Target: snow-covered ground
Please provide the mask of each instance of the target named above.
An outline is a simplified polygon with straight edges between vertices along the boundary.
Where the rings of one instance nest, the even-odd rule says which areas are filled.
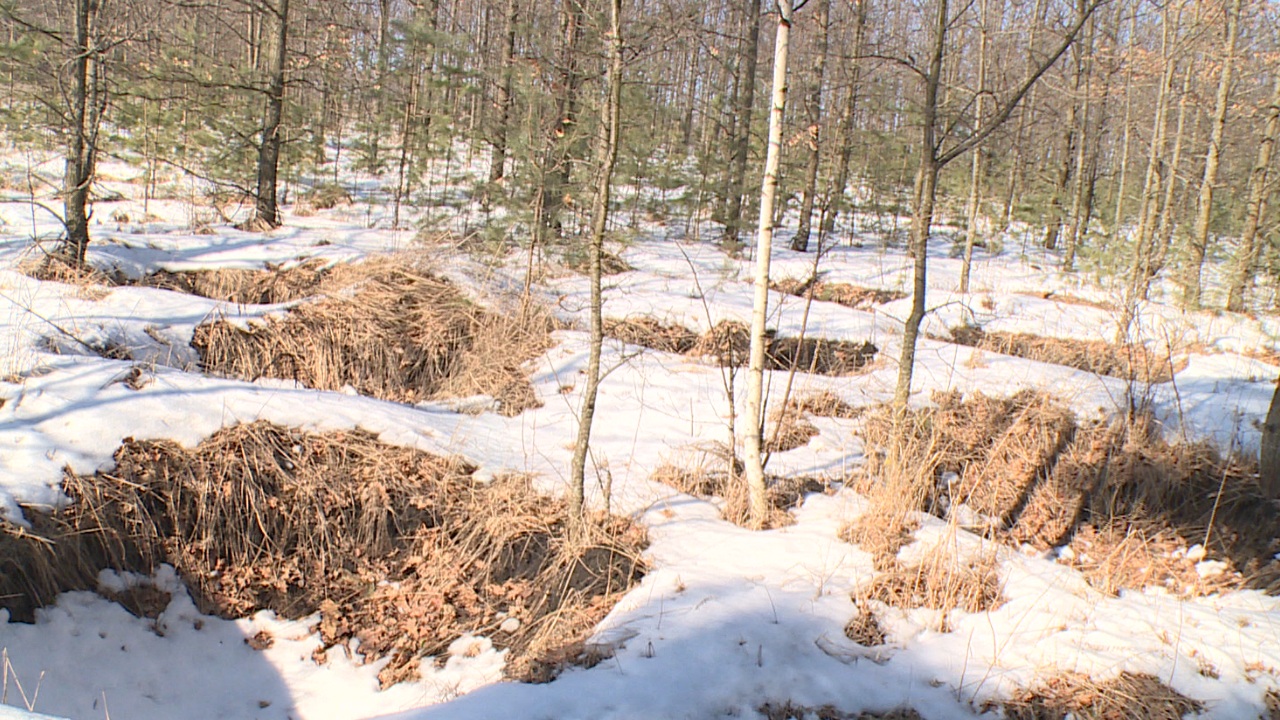
[[[856,612],[850,595],[873,575],[870,555],[838,538],[838,530],[866,509],[867,500],[849,489],[809,497],[786,528],[753,533],[723,521],[714,505],[648,479],[659,464],[693,461],[710,443],[727,439],[730,410],[720,370],[704,362],[607,342],[593,458],[612,475],[613,509],[634,515],[649,528],[651,570],[600,625],[593,641],[615,653],[593,669],[571,669],[549,685],[501,683],[504,654],[483,638],[461,638],[448,661],[426,669],[421,680],[378,691],[378,665],[330,651],[327,665],[316,665],[314,621],[285,622],[266,612],[235,622],[200,615],[171,571],[155,578],[174,598],[157,620],[140,619],[93,593],[67,593],[29,625],[0,619],[7,705],[68,718],[426,718],[753,718],[765,702],[877,712],[908,705],[928,719],[967,717],[1037,679],[1070,670],[1106,679],[1124,671],[1151,674],[1206,705],[1206,717],[1251,718],[1263,714],[1265,692],[1280,688],[1280,600],[1250,590],[1184,601],[1158,589],[1106,597],[1052,558],[994,546],[936,520],[919,529],[920,548],[950,542],[962,552],[996,552],[1007,603],[990,613],[952,614],[949,632],[937,632],[932,610],[892,611],[883,618],[889,644],[868,650],[847,639],[842,628]],[[392,443],[465,456],[487,474],[509,469],[533,473],[550,493],[566,485],[588,337],[576,329],[557,332],[557,344],[528,368],[544,406],[512,418],[461,413],[448,401],[403,405],[272,381],[249,383],[200,375],[188,343],[197,324],[219,314],[247,321],[286,307],[231,305],[154,288],[88,288],[35,281],[13,268],[31,253],[30,238],[57,231],[56,219],[27,202],[9,197],[0,210],[0,513],[21,523],[20,505],[56,505],[63,467],[86,473],[108,465],[122,438],[170,438],[191,447],[224,425],[261,419],[313,429],[366,428]],[[445,248],[416,245],[413,232],[387,229],[362,205],[287,219],[286,227],[263,236],[216,225],[212,235],[193,233],[190,206],[179,200],[151,201],[146,223],[108,220],[112,212],[143,219],[140,202],[99,203],[91,262],[123,273],[289,264],[312,258],[343,263],[386,252],[414,252],[481,298],[521,282],[522,259],[494,266]],[[1188,360],[1173,380],[1149,391],[1167,432],[1215,440],[1224,449],[1253,453],[1279,368],[1254,358],[1277,347],[1280,319],[1226,314],[1190,314],[1153,302],[1143,307],[1139,330],[1160,352]],[[1053,257],[978,253],[971,295],[957,295],[959,263],[940,239],[931,258],[928,333],[974,319],[988,328],[1082,339],[1114,339],[1119,313],[1080,301],[1115,302],[1111,291],[1054,271]],[[654,226],[621,253],[635,270],[607,278],[607,317],[648,316],[703,329],[721,320],[749,318],[751,259],[732,259],[710,244],[683,241]],[[1084,417],[1113,414],[1131,389],[1121,380],[926,339],[919,344],[915,403],[944,388],[998,394],[1036,387],[1062,398]],[[907,299],[864,312],[818,301],[808,313],[808,335],[875,343],[881,350],[875,370],[853,377],[800,376],[794,395],[827,390],[858,406],[890,398]],[[820,434],[802,448],[775,455],[769,471],[839,477],[864,459],[850,420],[816,419]],[[826,280],[889,289],[909,287],[910,260],[867,235],[863,246],[841,245],[821,259]],[[567,319],[585,326],[586,279],[565,273],[536,288]],[[786,336],[799,333],[804,301],[772,293],[770,325]],[[785,233],[773,258],[774,278],[807,277],[814,258],[787,250]],[[110,342],[129,347],[136,362],[105,360],[83,347]],[[107,167],[109,186],[135,197],[127,167]],[[149,380],[137,390],[120,381],[139,362]],[[276,639],[265,651],[246,642],[263,630]],[[132,581],[109,574],[107,588]]]

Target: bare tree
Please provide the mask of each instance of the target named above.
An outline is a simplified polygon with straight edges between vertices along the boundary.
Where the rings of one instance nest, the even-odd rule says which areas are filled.
[[[1267,110],[1265,127],[1259,140],[1257,157],[1248,180],[1248,196],[1245,223],[1228,288],[1227,310],[1237,312],[1243,312],[1245,291],[1252,283],[1259,252],[1258,238],[1260,221],[1266,206],[1271,164],[1276,143],[1280,136],[1280,75],[1277,75]]]
[[[776,0],[778,19],[775,42],[768,143],[760,197],[760,208],[757,227],[756,266],[752,320],[750,328],[750,347],[747,394],[743,419],[745,430],[744,462],[749,492],[750,520],[753,527],[762,527],[768,516],[767,490],[762,458],[763,374],[765,355],[765,322],[767,313],[775,202],[782,145],[782,124],[787,92],[787,70],[790,33],[793,9],[790,0]]]
[[[600,164],[597,185],[592,208],[592,225],[588,252],[590,281],[590,345],[586,383],[579,418],[579,425],[571,469],[570,510],[574,520],[580,519],[584,511],[585,467],[598,394],[603,336],[602,258],[604,241],[608,220],[612,177],[618,154],[621,121],[620,112],[622,95],[623,45],[621,33],[621,0],[610,0],[610,25],[608,40],[607,98],[602,107],[602,128],[597,156]]]

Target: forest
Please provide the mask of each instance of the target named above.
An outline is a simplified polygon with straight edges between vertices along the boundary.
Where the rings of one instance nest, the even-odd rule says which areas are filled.
[[[1254,0],[0,0],[0,556],[0,718],[200,717],[697,718],[1280,718],[1280,525],[1274,511],[1280,488],[1280,5]]]

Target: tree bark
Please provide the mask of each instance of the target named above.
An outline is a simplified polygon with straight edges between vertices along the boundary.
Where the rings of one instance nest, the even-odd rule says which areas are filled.
[[[772,95],[767,152],[760,196],[760,208],[757,227],[756,267],[752,321],[750,328],[750,347],[747,394],[743,419],[745,430],[744,461],[749,493],[750,520],[753,527],[761,528],[767,520],[769,507],[762,459],[763,373],[765,350],[765,321],[767,314],[770,265],[773,234],[773,208],[776,196],[782,139],[782,123],[787,91],[786,81],[792,9],[789,0],[776,0],[779,16],[776,34],[772,86]]]
[[[560,86],[557,90],[557,117],[553,125],[549,140],[550,167],[545,169],[542,192],[541,224],[544,232],[559,236],[563,227],[561,212],[571,201],[568,195],[572,167],[571,148],[577,130],[578,96],[583,76],[579,69],[578,46],[582,30],[584,11],[582,0],[563,0],[561,11],[562,42],[560,46],[559,67]]]
[[[970,278],[973,254],[978,228],[978,223],[982,194],[983,154],[979,151],[974,151],[970,171],[970,190],[966,214],[965,244],[960,276],[959,293],[969,293]],[[974,113],[978,119],[977,124],[981,124],[984,112],[986,93],[988,54],[988,0],[982,0],[979,7],[980,19],[980,31],[978,55],[978,91]]]
[[[1260,471],[1260,482],[1264,495],[1273,500],[1280,497],[1280,381],[1275,389],[1261,433]]]
[[[99,6],[97,0],[76,0],[75,4],[73,57],[71,61],[72,81],[70,104],[70,126],[68,130],[63,194],[67,260],[77,267],[83,267],[90,239],[88,202],[90,190],[96,171],[97,137],[100,120],[96,55],[93,43],[93,30]]]
[[[821,127],[823,106],[822,100],[829,32],[829,0],[818,0],[815,16],[818,32],[814,77],[808,100],[808,131],[809,154],[797,232],[791,241],[791,250],[807,253],[809,243],[821,155],[822,139]]]
[[[279,0],[277,8],[269,8],[268,12],[274,14],[277,26],[267,96],[267,103],[261,135],[257,166],[257,192],[255,214],[250,226],[256,229],[270,229],[282,225],[277,202],[278,167],[281,145],[280,128],[282,121],[285,84],[285,71],[287,64],[287,39],[289,4],[290,0]]]
[[[821,233],[828,235],[833,231],[840,212],[845,209],[845,193],[848,185],[849,167],[854,147],[853,138],[860,91],[862,67],[858,56],[862,53],[865,37],[868,0],[855,0],[852,56],[849,73],[849,89],[839,123],[838,132],[836,165],[828,197],[829,208]]]
[[[1228,104],[1238,36],[1242,0],[1232,0],[1227,17],[1227,33],[1225,41],[1223,63],[1216,98],[1205,162],[1204,174],[1201,183],[1197,203],[1197,214],[1192,236],[1188,245],[1189,256],[1183,290],[1184,305],[1194,308],[1199,307],[1201,300],[1201,280],[1203,265],[1208,246],[1209,228],[1225,127],[1228,111]]]
[[[734,110],[736,134],[732,141],[732,156],[727,185],[727,196],[722,243],[729,247],[737,246],[742,225],[744,196],[747,191],[746,172],[751,133],[751,119],[753,107],[760,27],[760,0],[741,0],[747,3],[745,32],[739,52],[737,79],[737,96]]]
[[[602,111],[602,130],[599,148],[599,178],[593,202],[589,252],[590,296],[590,344],[586,383],[579,418],[579,424],[571,469],[570,503],[571,521],[580,520],[584,515],[585,468],[598,394],[603,336],[602,304],[602,259],[604,238],[608,222],[612,175],[617,161],[621,120],[620,113],[623,65],[621,27],[621,0],[610,0],[609,63],[606,78],[608,96]]]
[[[486,209],[491,205],[493,195],[505,177],[507,156],[509,127],[513,100],[513,64],[515,55],[516,35],[516,27],[518,20],[518,0],[508,0],[506,11],[506,27],[501,58],[501,77],[495,101],[498,115],[497,122],[491,133],[491,152],[488,182],[482,194],[482,204]]]
[[[1257,240],[1261,218],[1267,205],[1267,189],[1271,162],[1277,140],[1280,136],[1280,75],[1276,76],[1268,108],[1265,126],[1259,145],[1257,157],[1248,181],[1248,196],[1245,223],[1228,287],[1227,311],[1244,312],[1245,291],[1252,283],[1260,249]]]

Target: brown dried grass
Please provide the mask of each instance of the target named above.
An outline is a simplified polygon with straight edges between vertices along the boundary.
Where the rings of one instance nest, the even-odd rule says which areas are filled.
[[[988,351],[1046,363],[1061,365],[1100,375],[1147,383],[1168,382],[1180,367],[1172,366],[1167,358],[1159,358],[1146,347],[1139,345],[1117,345],[1100,340],[1085,340],[1043,337],[1027,333],[989,332],[975,326],[961,326],[950,330],[950,341]]]
[[[789,403],[787,407],[776,409],[770,413],[770,423],[765,428],[763,449],[765,453],[785,452],[807,445],[811,439],[819,434],[817,427],[800,413],[791,408]]]
[[[719,500],[722,517],[740,527],[756,529],[751,522],[748,490],[745,477],[741,472],[731,473],[722,467],[724,463],[705,457],[702,462],[680,465],[668,463],[659,466],[649,478],[680,491],[706,500]],[[766,478],[770,512],[763,525],[763,529],[783,527],[794,523],[794,519],[787,511],[800,505],[807,494],[815,492],[829,492],[830,483],[822,479],[806,477],[784,477],[771,475]]]
[[[268,267],[257,270],[223,268],[210,270],[173,272],[163,270],[152,273],[134,281],[124,281],[119,284],[124,284],[163,289],[239,304],[272,304],[296,301],[320,293],[331,268],[325,260],[311,260],[292,267]]]
[[[939,631],[948,632],[947,617],[952,610],[974,613],[995,610],[1005,602],[994,554],[989,553],[974,557],[960,557],[949,548],[939,545],[928,552],[916,563],[905,565],[896,562],[889,568],[878,573],[869,585],[856,591],[857,602],[862,605],[871,600],[902,609],[927,608],[942,611]]]
[[[829,417],[845,419],[853,419],[861,416],[866,408],[852,406],[830,391],[823,391],[818,393],[809,394],[794,398],[789,403],[792,412],[805,413],[819,417]]]
[[[295,307],[283,318],[269,318],[246,329],[220,319],[197,327],[191,344],[199,351],[204,369],[214,374],[250,380],[265,377],[294,380],[307,387],[334,391],[350,385],[363,395],[400,402],[486,394],[496,399],[500,413],[511,416],[540,405],[522,365],[548,349],[554,323],[548,311],[528,301],[489,312],[469,301],[449,282],[405,264],[388,261],[343,269],[332,281],[346,289]]]
[[[168,441],[126,441],[117,453],[115,469],[85,477],[68,472],[63,487],[73,502],[53,514],[28,511],[42,540],[4,523],[0,602],[21,618],[67,589],[93,589],[103,567],[149,573],[162,561],[177,567],[201,611],[234,618],[268,608],[289,619],[321,612],[320,633],[326,647],[356,639],[366,660],[392,658],[380,675],[385,686],[414,676],[420,658],[442,654],[451,642],[465,633],[484,634],[511,651],[510,675],[541,680],[553,675],[563,647],[579,643],[619,596],[642,576],[643,530],[626,520],[600,517],[580,533],[569,533],[565,502],[536,494],[525,477],[504,476],[487,485],[473,481],[465,462],[383,444],[364,431],[310,433],[260,422],[221,430],[192,451]],[[509,617],[520,621],[512,633],[500,628]]]
[[[749,329],[745,324],[735,321],[722,321],[701,335],[678,324],[665,324],[646,317],[605,322],[605,335],[625,342],[657,350],[710,359],[722,367],[746,367],[749,361],[750,341]],[[850,375],[866,370],[876,357],[879,348],[869,342],[860,343],[816,338],[794,338],[769,336],[766,343],[765,370],[788,371],[794,366],[800,372],[836,376]]]
[[[897,427],[887,409],[867,415],[863,432],[870,448],[867,475],[854,487],[868,496],[871,508],[844,535],[876,555],[878,566],[887,566],[902,544],[906,518],[915,510],[945,516],[947,508],[960,502],[990,518],[992,524],[978,529],[1015,547],[1025,543],[1044,549],[1070,544],[1073,551],[1059,560],[1078,566],[1093,585],[1107,592],[1158,585],[1186,595],[1201,595],[1241,586],[1280,592],[1280,563],[1273,557],[1280,548],[1280,523],[1261,491],[1252,465],[1220,456],[1209,444],[1168,443],[1149,420],[1079,426],[1063,406],[1040,394],[1024,392],[1004,399],[976,394],[965,399],[955,394],[935,395],[936,406],[907,412]],[[1204,543],[1209,559],[1227,562],[1227,571],[1202,578],[1186,549]],[[939,481],[948,472],[959,477],[946,485]]]
[[[858,713],[846,713],[831,705],[812,707],[786,701],[784,702],[767,702],[757,710],[768,720],[810,720],[814,718],[818,720],[921,720],[922,716],[912,708],[901,708],[882,713],[866,711]]]
[[[1111,680],[1100,683],[1080,673],[1066,673],[1048,678],[1033,689],[1025,690],[1003,704],[1006,717],[1012,720],[1064,720],[1069,717],[1081,720],[1181,720],[1185,715],[1203,710],[1203,704],[1180,694],[1153,676],[1126,672]]]
[[[806,280],[787,278],[772,283],[771,288],[780,293],[801,297],[806,297],[812,286],[814,299],[827,302],[833,302],[856,310],[867,310],[875,306],[898,300],[907,296],[904,292],[862,287],[846,283]]]

